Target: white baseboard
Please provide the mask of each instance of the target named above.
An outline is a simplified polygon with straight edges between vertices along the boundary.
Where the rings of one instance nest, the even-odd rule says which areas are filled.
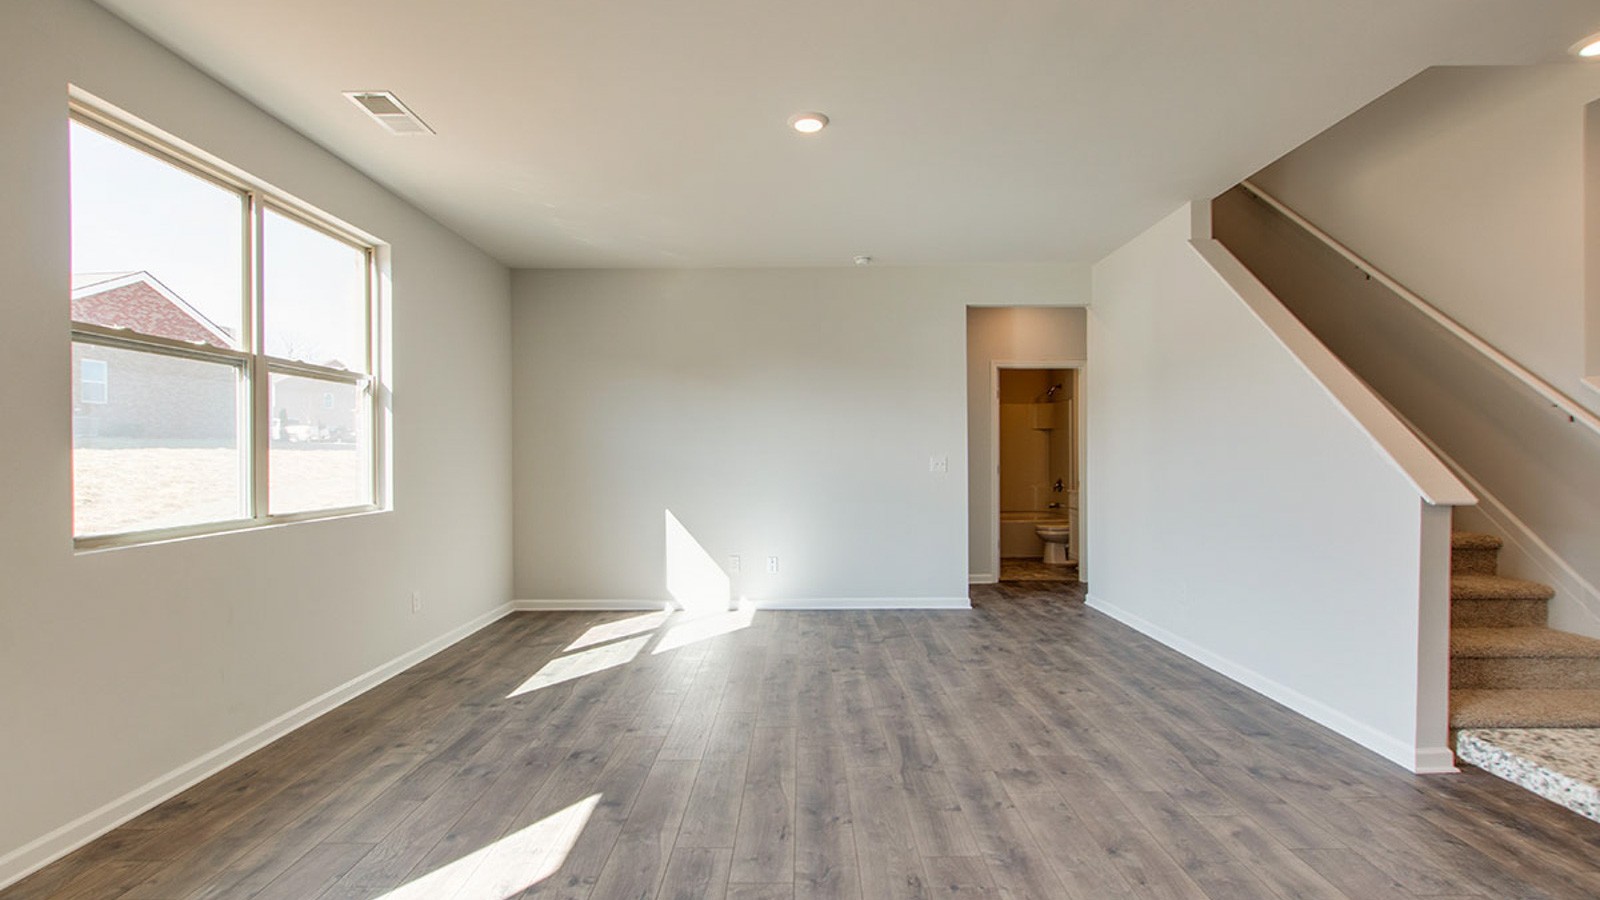
[[[969,584],[996,584],[999,580],[998,575],[990,573],[969,573]]]
[[[856,598],[794,598],[750,599],[747,603],[759,610],[963,610],[971,608],[970,598],[963,596],[957,597]]]
[[[1422,748],[1385,734],[1321,702],[1299,692],[1110,603],[1090,593],[1086,601],[1087,605],[1242,685],[1326,727],[1416,774],[1434,774],[1455,771],[1448,748]]]
[[[511,604],[516,611],[659,611],[673,608],[672,604],[661,600],[639,599],[530,599],[516,600]]]
[[[12,884],[187,789],[254,752],[513,612],[514,604],[505,604],[464,624],[317,697],[255,729],[155,779],[129,793],[0,857],[0,890]]]
[[[1416,774],[1422,775],[1459,773],[1459,769],[1455,764],[1455,755],[1449,747],[1423,748],[1419,747],[1415,754],[1415,765],[1409,768]]]
[[[971,609],[970,598],[962,597],[859,598],[793,598],[747,599],[748,606],[764,610],[843,610],[926,609]],[[515,611],[657,611],[674,608],[671,604],[658,600],[625,599],[603,600],[577,600],[544,599],[514,601],[511,605]]]

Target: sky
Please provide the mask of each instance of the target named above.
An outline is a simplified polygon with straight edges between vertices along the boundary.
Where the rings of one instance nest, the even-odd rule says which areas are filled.
[[[71,125],[72,273],[146,271],[216,324],[236,336],[240,331],[244,306],[242,280],[243,196],[142,152],[75,121]],[[337,360],[347,368],[362,369],[365,357],[365,259],[360,250],[268,209],[264,227],[264,295],[267,353],[322,364]]]

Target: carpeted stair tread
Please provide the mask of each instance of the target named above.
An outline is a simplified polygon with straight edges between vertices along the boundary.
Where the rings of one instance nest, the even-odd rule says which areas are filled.
[[[1450,637],[1451,657],[1572,658],[1600,658],[1600,640],[1541,626],[1521,626],[1517,627],[1467,627],[1453,628]]]
[[[1450,603],[1450,620],[1452,628],[1472,627],[1548,626],[1548,602],[1543,600],[1512,600],[1502,599],[1491,599],[1455,600]]]
[[[1498,537],[1491,534],[1457,531],[1451,534],[1451,544],[1452,550],[1497,550],[1501,548],[1504,542]]]
[[[1548,600],[1554,596],[1554,588],[1541,583],[1486,574],[1454,574],[1451,578],[1451,598],[1462,600],[1493,599],[1515,599]]]
[[[1450,727],[1457,730],[1467,728],[1600,727],[1600,690],[1515,689],[1511,690],[1455,689],[1450,694]]]

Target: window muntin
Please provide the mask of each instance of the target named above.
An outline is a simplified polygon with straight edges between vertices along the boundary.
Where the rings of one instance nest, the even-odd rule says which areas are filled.
[[[377,507],[375,390],[373,248],[350,232],[234,174],[144,135],[138,127],[74,102],[71,126],[73,293],[75,536],[88,549]],[[308,383],[315,415],[285,414],[272,406]],[[117,391],[110,391],[108,364],[118,370]]]

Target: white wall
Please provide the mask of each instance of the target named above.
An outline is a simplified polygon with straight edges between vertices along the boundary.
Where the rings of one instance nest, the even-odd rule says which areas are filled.
[[[719,565],[735,553],[744,559],[733,590],[752,599],[779,602],[966,602],[967,509],[966,306],[1082,303],[1087,269],[1076,266],[627,271],[518,271],[514,276],[516,519],[516,593],[529,601],[664,601],[663,514],[670,509]],[[929,473],[930,456],[947,458],[947,473]],[[779,574],[764,572],[768,555],[780,556]]]
[[[1421,501],[1418,490],[1326,385],[1286,346],[1282,320],[1270,328],[1189,244],[1190,210],[1185,207],[1094,266],[1089,324],[1088,483],[1094,490],[1087,531],[1091,604],[1410,768],[1449,767],[1444,730],[1445,689],[1443,543],[1448,514]]]
[[[53,0],[0,5],[0,119],[6,124],[0,154],[0,244],[0,417],[4,422],[0,498],[0,884],[177,784],[170,782],[42,843],[36,841],[365,672],[498,609],[510,599],[509,282],[504,268],[358,173],[86,1]],[[71,536],[66,89],[69,81],[390,242],[393,252],[394,512],[75,556]],[[412,616],[408,596],[420,588],[426,608]]]
[[[1442,67],[1427,70],[1253,176],[1256,183],[1496,347],[1593,409],[1600,410],[1600,396],[1582,386],[1583,377],[1600,371],[1600,295],[1586,303],[1585,267],[1600,270],[1600,244],[1585,239],[1585,188],[1588,181],[1585,151],[1586,104],[1600,97],[1600,65],[1569,62],[1533,67]]]
[[[967,423],[970,452],[968,462],[969,500],[968,549],[969,578],[975,583],[994,582],[998,577],[998,554],[995,527],[994,473],[997,449],[994,444],[993,366],[997,362],[1048,362],[1084,360],[1087,354],[1085,312],[1080,308],[1013,308],[973,308],[967,312]],[[1087,300],[1087,289],[1075,305],[1082,306]]]

